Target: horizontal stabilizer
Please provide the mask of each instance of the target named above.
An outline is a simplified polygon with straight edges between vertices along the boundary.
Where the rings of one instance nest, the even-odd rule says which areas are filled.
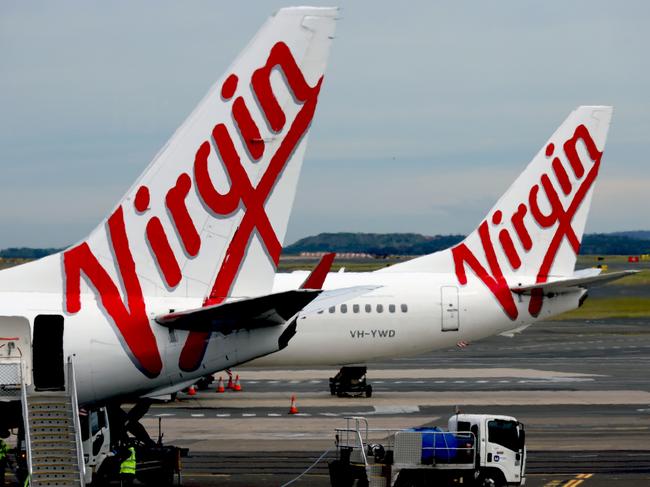
[[[301,315],[314,313],[345,302],[365,294],[381,287],[376,285],[363,285],[351,287],[328,290],[324,291],[308,304],[304,308],[301,312]]]
[[[317,297],[323,291],[317,290],[292,290],[253,298],[238,300],[191,310],[176,312],[156,317],[155,321],[159,324],[167,327],[182,330],[213,332],[227,334],[240,329],[249,329],[283,325]]]
[[[640,272],[635,270],[629,270],[600,274],[598,270],[577,272],[573,277],[549,280],[548,282],[522,286],[515,286],[510,288],[512,292],[525,295],[530,295],[536,289],[541,289],[544,294],[549,293],[559,293],[571,291],[580,288],[586,288],[600,285]]]

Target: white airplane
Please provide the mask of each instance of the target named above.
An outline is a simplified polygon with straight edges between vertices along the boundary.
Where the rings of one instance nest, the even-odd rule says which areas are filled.
[[[64,361],[70,356],[75,364],[79,404],[89,405],[177,390],[210,372],[215,372],[284,348],[295,332],[295,315],[318,297],[321,291],[297,290],[272,294],[272,287],[307,142],[306,137],[316,109],[338,9],[300,7],[283,9],[271,17],[175,133],[105,220],[85,239],[61,253],[0,272],[0,358],[21,357],[25,381],[39,389],[54,389],[62,386]],[[6,403],[0,403],[0,430],[19,422]]]
[[[298,319],[298,334],[286,349],[247,364],[262,367],[363,364],[375,360],[413,355],[444,348],[498,334],[513,334],[536,322],[578,307],[587,297],[586,287],[619,278],[634,271],[627,271],[598,275],[598,268],[575,272],[574,268],[600,166],[613,108],[604,106],[582,106],[573,111],[474,231],[461,243],[449,249],[421,257],[370,273],[328,273],[323,289],[332,289],[362,284],[379,286],[375,290],[343,304]],[[305,272],[276,275],[274,293],[294,289],[305,279]]]

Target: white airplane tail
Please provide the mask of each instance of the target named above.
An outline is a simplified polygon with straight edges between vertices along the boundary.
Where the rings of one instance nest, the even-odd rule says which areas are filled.
[[[255,296],[271,292],[306,146],[306,138],[315,111],[338,12],[335,8],[298,7],[282,9],[270,18],[148,166],[111,213],[85,240],[57,255],[1,273],[0,289],[63,293],[63,312],[75,314],[96,299],[115,324],[119,335],[146,374],[155,376],[160,369],[159,359],[145,364],[144,350],[155,345],[144,306],[144,297],[191,297],[213,306],[232,296]],[[185,349],[204,349],[206,336],[190,336]],[[203,352],[181,359],[183,369],[193,369]]]
[[[281,10],[269,19],[245,49],[158,154],[111,214],[84,242],[64,253],[66,272],[88,272],[92,256],[120,267],[133,263],[145,295],[201,296],[213,301],[234,295],[255,295],[270,291],[276,265],[280,254],[306,146],[306,137],[317,102],[334,27],[335,9],[289,8]]]
[[[461,285],[467,284],[469,274],[482,281],[496,296],[510,294],[509,287],[545,282],[551,278],[572,276],[582,238],[612,114],[612,108],[603,106],[582,106],[573,111],[537,154],[529,165],[504,194],[475,231],[455,247],[386,268],[381,272],[440,272],[455,273]]]

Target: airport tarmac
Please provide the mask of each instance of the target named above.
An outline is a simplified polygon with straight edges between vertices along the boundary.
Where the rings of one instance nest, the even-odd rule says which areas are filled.
[[[334,428],[342,426],[345,415],[367,415],[372,428],[398,428],[432,424],[444,425],[456,406],[467,412],[492,412],[513,415],[527,425],[529,486],[553,486],[650,485],[650,320],[633,319],[584,322],[553,321],[537,324],[514,338],[494,337],[464,348],[440,351],[416,357],[392,360],[369,365],[368,378],[374,389],[372,398],[339,398],[329,395],[327,381],[335,369],[258,370],[242,368],[235,371],[242,379],[243,392],[215,393],[213,388],[191,397],[183,395],[174,403],[154,404],[143,422],[153,432],[162,417],[166,441],[189,448],[191,456],[184,461],[184,484],[189,486],[212,485],[281,485],[296,477],[325,453],[313,469],[292,485],[329,485],[326,460],[332,456]],[[288,416],[290,395],[295,394],[300,414]]]

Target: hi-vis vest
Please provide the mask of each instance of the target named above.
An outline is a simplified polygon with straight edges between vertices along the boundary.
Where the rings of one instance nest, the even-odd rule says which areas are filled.
[[[8,449],[8,448],[5,442],[1,439],[0,440],[0,461],[5,459],[7,455]]]
[[[134,447],[129,447],[130,456],[125,460],[121,463],[120,470],[120,474],[131,474],[135,475],[136,471],[136,455]]]

